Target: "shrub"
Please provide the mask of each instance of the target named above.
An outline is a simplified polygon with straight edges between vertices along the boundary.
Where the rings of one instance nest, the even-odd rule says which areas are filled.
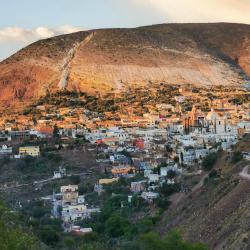
[[[161,197],[159,197],[156,201],[157,206],[160,208],[161,208],[165,210],[169,207],[170,203],[170,202],[167,198]]]
[[[116,215],[113,215],[107,220],[105,225],[107,233],[112,237],[119,237],[123,235],[127,232],[130,223],[124,218],[119,215],[115,214]]]
[[[18,217],[14,216],[13,215],[12,213],[8,213],[8,211],[4,204],[0,201],[0,249],[7,250],[36,250],[40,249],[37,241],[31,234],[22,232],[20,224],[21,224],[21,221],[19,221]]]
[[[234,164],[238,162],[243,159],[243,154],[239,151],[235,151],[234,153],[233,151],[232,159],[232,163],[234,163]]]
[[[163,195],[168,196],[169,196],[175,193],[180,191],[180,187],[181,188],[179,183],[171,184],[164,183],[160,189],[160,191]]]
[[[93,191],[93,187],[92,184],[88,183],[83,183],[79,185],[79,194],[82,195],[86,193],[91,192]]]
[[[34,208],[33,206],[31,213],[32,211],[32,216],[36,218],[39,218],[43,217],[47,212],[48,214],[48,210],[46,208],[39,206],[35,206]]]
[[[57,243],[60,239],[59,234],[50,226],[43,226],[41,230],[40,228],[39,234],[38,232],[39,237],[42,241],[48,245],[49,245],[53,246],[57,244]]]
[[[72,175],[71,177],[70,175],[70,180],[74,185],[78,185],[80,183],[81,179],[79,175]]]
[[[22,161],[18,161],[16,165],[16,167],[19,171],[23,171],[26,167],[27,166],[25,162],[21,160]]]
[[[4,165],[9,163],[10,162],[10,158],[5,156],[2,160],[2,164]]]
[[[199,250],[208,250],[208,249],[204,244],[198,243],[193,244],[184,240],[183,240],[182,236],[179,231],[173,230],[168,233],[165,237],[161,238],[159,234],[154,232],[151,232],[141,235],[139,239],[134,242],[134,249],[132,246],[131,249],[146,250]]]
[[[53,153],[48,153],[47,156],[48,159],[54,161],[56,163],[58,163],[62,161],[62,159],[61,155]]]
[[[81,250],[101,250],[99,249],[104,250],[108,250],[109,248],[104,244],[106,243],[101,242],[103,243],[99,242],[96,242],[92,243],[86,243],[82,246]]]
[[[208,155],[203,159],[202,164],[203,168],[208,171],[211,170],[214,166],[218,158],[218,154],[216,153],[212,153]]]
[[[64,243],[68,249],[74,249],[75,244],[75,240],[71,237],[65,237],[64,242]]]
[[[221,175],[217,172],[219,171],[216,171],[214,168],[209,174],[209,178],[216,178],[220,176]]]

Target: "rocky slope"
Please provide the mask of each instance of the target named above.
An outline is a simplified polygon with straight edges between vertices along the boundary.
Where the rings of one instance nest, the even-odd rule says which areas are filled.
[[[250,246],[250,234],[249,230],[250,214],[250,181],[246,179],[241,178],[239,174],[244,167],[250,163],[244,160],[234,164],[231,161],[231,154],[223,153],[217,162],[215,168],[217,171],[221,169],[221,178],[207,178],[203,186],[188,194],[178,194],[182,196],[178,203],[172,205],[165,213],[162,220],[159,225],[159,231],[164,232],[176,227],[182,230],[188,240],[201,241],[209,245],[210,249],[219,250],[223,249],[232,250],[240,249],[243,250],[248,250]],[[237,150],[242,149],[248,151],[250,143],[250,136],[243,139],[237,146]]]
[[[250,25],[218,23],[220,24],[166,24],[130,29],[106,29],[80,32],[39,41],[30,45],[4,61],[0,63],[0,101],[7,106],[33,100],[45,94],[49,91],[56,91],[63,88],[80,90],[92,93],[119,90],[129,86],[142,85],[152,82],[162,82],[180,84],[190,83],[200,85],[230,85],[241,84],[250,74]]]

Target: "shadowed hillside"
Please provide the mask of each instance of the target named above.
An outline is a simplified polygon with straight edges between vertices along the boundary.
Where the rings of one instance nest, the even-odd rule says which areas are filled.
[[[189,194],[178,194],[175,196],[181,196],[178,203],[173,204],[165,213],[162,220],[159,225],[159,230],[164,233],[172,228],[179,228],[184,232],[187,239],[195,241],[199,240],[205,242],[212,249],[218,250],[225,249],[229,250],[240,249],[249,249],[250,243],[249,225],[250,213],[249,205],[250,189],[250,181],[241,177],[239,174],[245,166],[249,166],[249,162],[243,159],[233,163],[233,157],[234,153],[227,153],[223,152],[219,156],[212,172],[205,178],[204,183],[199,189],[195,189]],[[249,135],[246,135],[234,149],[235,153],[239,150],[249,150],[250,140]],[[216,176],[216,172],[221,174]]]

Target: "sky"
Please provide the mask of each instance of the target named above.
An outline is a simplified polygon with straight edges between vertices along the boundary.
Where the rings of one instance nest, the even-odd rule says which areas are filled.
[[[100,28],[129,27],[135,27],[160,23],[211,22],[230,22],[250,24],[250,0],[0,0],[0,60],[4,59],[23,47],[40,39],[46,38],[61,34],[65,34],[87,29]]]

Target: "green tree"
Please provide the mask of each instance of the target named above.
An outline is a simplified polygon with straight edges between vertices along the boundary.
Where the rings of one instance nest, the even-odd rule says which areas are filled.
[[[166,210],[169,206],[171,203],[167,198],[163,197],[159,197],[158,199],[157,197],[156,203],[158,207],[163,209]]]
[[[243,159],[243,154],[239,151],[235,151],[234,153],[233,151],[232,159],[232,163],[234,163],[234,164],[238,162]]]
[[[203,168],[208,171],[210,171],[214,166],[218,158],[218,154],[216,153],[212,153],[208,155],[203,159],[202,164]]]
[[[181,235],[179,231],[175,230],[174,230],[170,232],[163,238],[162,242],[164,246],[164,250],[208,250],[208,248],[203,244],[199,243],[193,244],[183,240]]]
[[[73,175],[71,176],[70,177],[70,181],[75,185],[76,185],[80,184],[81,180],[80,176],[78,175]]]
[[[171,184],[167,184],[166,182],[161,186],[160,191],[161,193],[166,196],[169,196],[177,192],[179,192],[181,187],[179,183]]]
[[[164,245],[159,235],[160,234],[158,234],[154,232],[150,232],[141,236],[139,240],[140,240],[140,249],[147,250],[165,250],[164,247]]]
[[[179,231],[175,230],[173,230],[168,233],[165,237],[161,238],[159,234],[155,232],[151,232],[144,234],[140,236],[139,241],[138,240],[134,241],[134,243],[132,247],[130,245],[130,249],[137,250],[208,250],[208,249],[204,244],[198,243],[193,244],[187,241],[183,240],[183,239]]]
[[[114,214],[107,220],[105,225],[106,229],[106,233],[107,232],[109,236],[114,237],[119,237],[125,234],[127,231],[130,224],[128,220],[127,220],[121,216],[117,214]]]
[[[58,242],[60,239],[59,233],[55,230],[54,230],[52,226],[48,225],[44,226],[42,226],[38,233],[39,238],[46,244],[48,245],[55,246]]]
[[[97,242],[93,242],[95,243],[86,243],[82,246],[81,250],[106,250],[110,249],[104,244],[106,243]]]
[[[20,221],[19,223],[18,217],[14,216],[13,213],[9,213],[9,212],[5,205],[1,202],[0,203],[0,249],[3,250],[36,250],[40,249],[38,242],[35,237],[34,238],[31,234],[25,233],[23,232],[20,226]]]

